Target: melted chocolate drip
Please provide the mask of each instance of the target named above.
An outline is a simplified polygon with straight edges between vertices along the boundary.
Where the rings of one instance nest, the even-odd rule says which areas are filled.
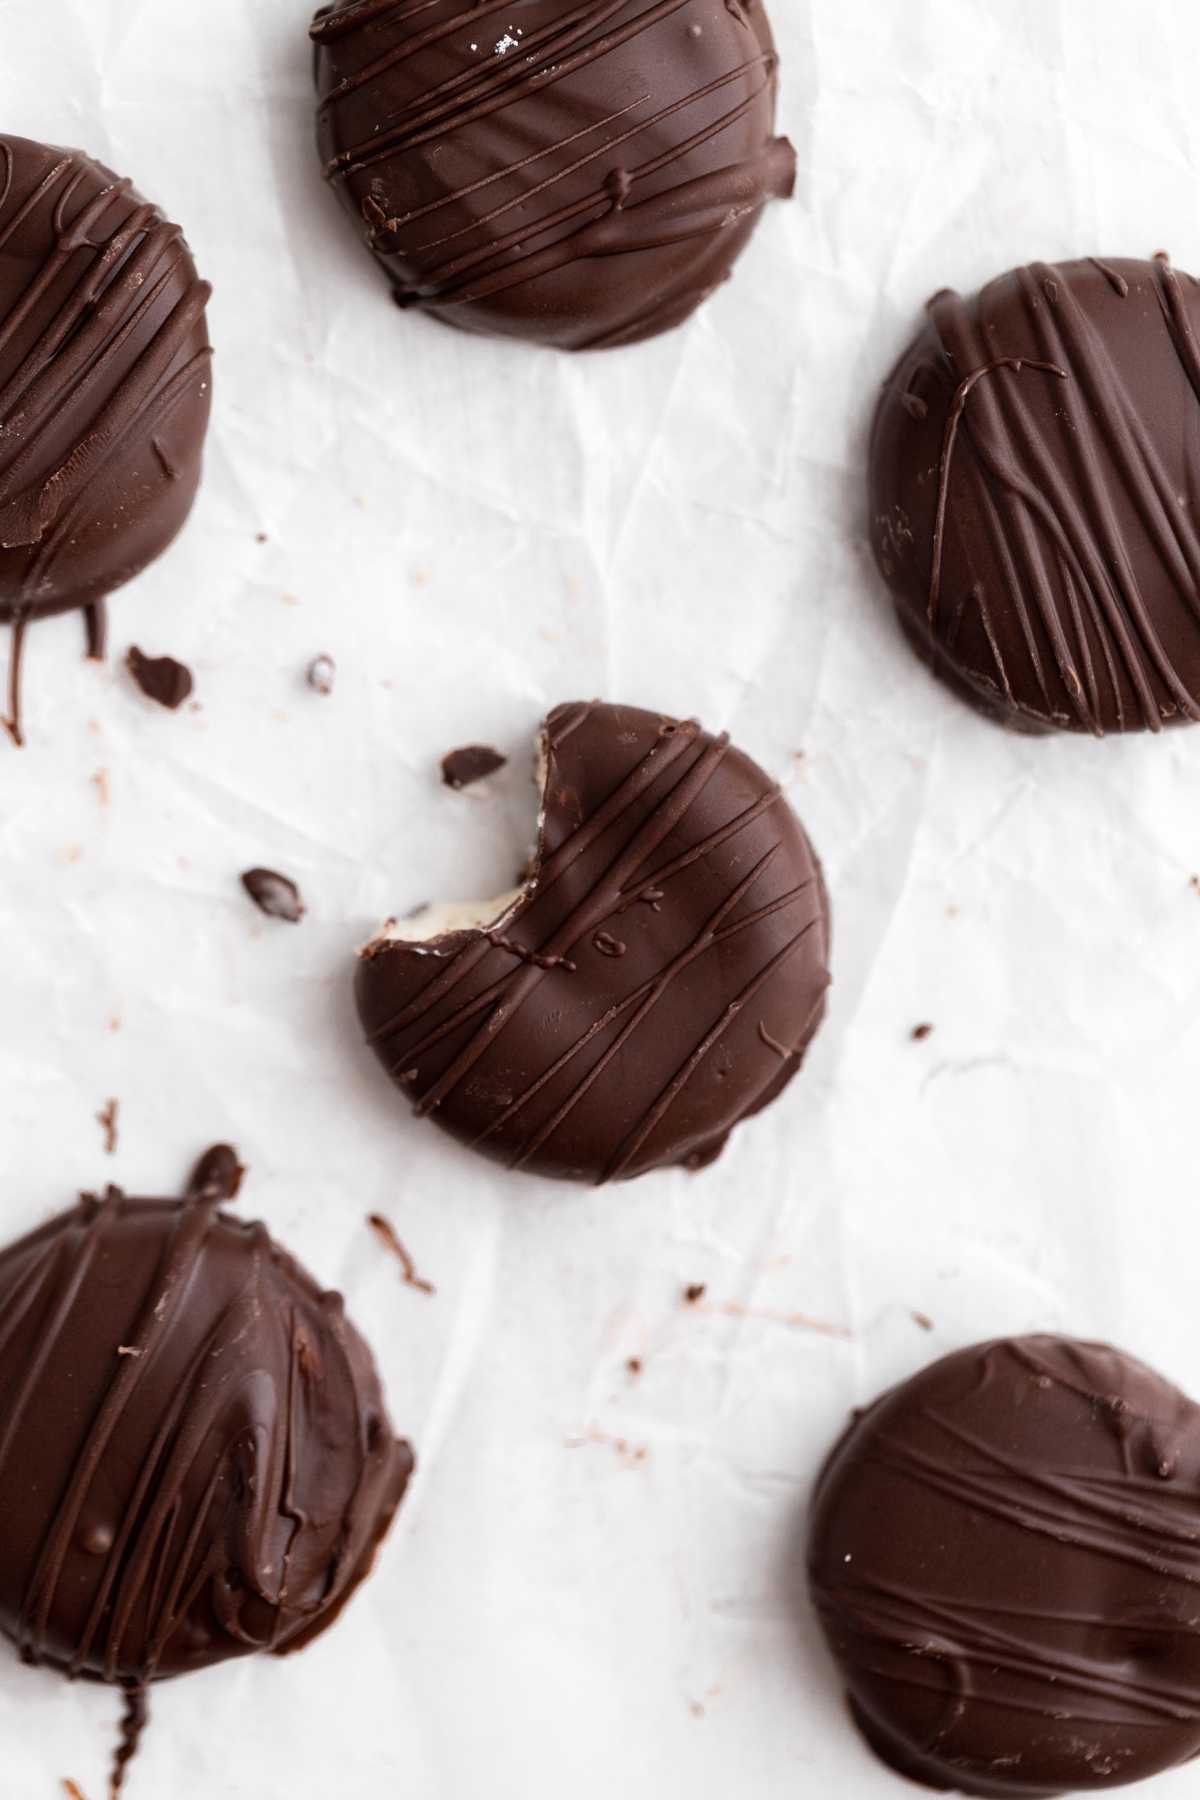
[[[815,1496],[809,1552],[811,1591],[861,1729],[882,1757],[913,1780],[999,1799],[1114,1787],[1173,1767],[1200,1752],[1200,1409],[1151,1370],[1106,1346],[1038,1336],[983,1345],[940,1360],[858,1417],[824,1471]]]
[[[636,342],[679,324],[728,276],[769,198],[790,196],[796,174],[793,147],[773,135],[778,61],[762,0],[477,0],[427,0],[419,5],[342,0],[313,22],[319,98],[318,141],[326,172],[405,306],[416,305],[455,325],[577,350]]]
[[[1159,730],[1166,724],[1200,717],[1200,291],[1162,258],[1152,262],[1036,264],[991,283],[972,303],[946,291],[929,303],[930,324],[894,370],[878,410],[871,449],[871,511],[875,551],[912,644],[938,674],[980,710],[1011,728],[1030,732]]]
[[[89,655],[103,653],[103,598],[158,557],[181,528],[194,499],[210,403],[210,353],[203,315],[210,289],[199,281],[181,232],[130,186],[84,154],[0,135],[0,620],[15,625],[7,729],[20,742],[19,672],[23,628],[34,618],[77,607],[87,609]]]
[[[544,815],[535,872],[519,904],[491,929],[461,931],[420,944],[382,938],[365,953],[358,970],[357,999],[367,1037],[396,1083],[453,1136],[512,1168],[589,1183],[628,1178],[667,1164],[702,1166],[718,1153],[733,1126],[773,1101],[796,1072],[825,1010],[829,937],[827,900],[816,856],[778,787],[726,739],[656,713],[593,703],[561,706],[547,720]],[[776,1053],[759,1034],[763,1024],[784,1052]]]
[[[0,1626],[26,1660],[121,1685],[130,1696],[124,1742],[132,1752],[142,1715],[141,1693],[149,1682],[262,1650],[281,1654],[323,1631],[368,1572],[414,1468],[410,1448],[392,1438],[371,1353],[344,1316],[340,1296],[327,1294],[257,1226],[220,1212],[242,1174],[234,1151],[220,1145],[200,1161],[184,1201],[127,1198],[118,1188],[89,1198],[0,1255]]]

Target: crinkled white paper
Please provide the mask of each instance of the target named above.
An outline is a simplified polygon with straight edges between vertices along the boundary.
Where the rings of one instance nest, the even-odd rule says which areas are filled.
[[[110,666],[85,665],[77,616],[30,634],[25,753],[0,748],[0,1132],[4,1236],[17,1235],[100,1182],[170,1192],[208,1141],[232,1138],[252,1171],[242,1197],[348,1304],[377,1349],[396,1422],[418,1445],[421,1473],[374,1579],[330,1636],[291,1662],[231,1665],[159,1690],[127,1800],[675,1800],[901,1800],[847,1724],[800,1594],[805,1496],[849,1408],[932,1356],[989,1333],[1051,1327],[1115,1339],[1198,1391],[1196,1160],[1200,1008],[1200,731],[1108,744],[1009,738],[936,688],[899,640],[864,540],[863,441],[878,386],[936,286],[968,287],[1029,257],[1170,252],[1200,267],[1200,10],[1176,0],[773,0],[783,59],[783,121],[800,154],[797,200],[772,209],[736,277],[687,329],[644,348],[576,360],[459,335],[396,309],[317,175],[304,0],[1,0],[3,129],[88,147],[184,220],[213,296],[216,412],[201,503],[179,548],[116,601]],[[505,1176],[408,1117],[360,1042],[350,994],[351,952],[390,912],[508,886],[531,835],[528,757],[537,720],[556,701],[595,695],[700,715],[780,773],[827,863],[836,914],[833,1012],[803,1078],[700,1179],[672,1173],[596,1194]],[[102,1800],[118,1698],[24,1669],[0,1654],[0,1795],[57,1800],[63,1776]],[[198,707],[170,716],[147,703],[120,666],[130,642],[194,666]],[[261,918],[236,879],[255,863],[293,875],[310,905],[300,927]],[[512,754],[502,777],[459,795],[439,785],[440,755],[475,740]],[[386,1212],[438,1294],[414,1292],[363,1221]],[[321,699],[302,680],[318,651],[337,659],[337,691]],[[120,1098],[120,1149],[106,1157],[96,1112]],[[1200,1795],[1196,1771],[1161,1780],[1156,1793]]]

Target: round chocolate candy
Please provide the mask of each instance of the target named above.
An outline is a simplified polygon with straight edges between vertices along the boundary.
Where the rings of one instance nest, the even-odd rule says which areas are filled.
[[[219,1209],[235,1193],[241,1173],[232,1150],[219,1146],[201,1161],[185,1201],[91,1196],[0,1255],[0,1623],[25,1660],[141,1690],[147,1683],[259,1651],[287,1653],[324,1631],[368,1572],[414,1468],[410,1449],[393,1438],[371,1353],[343,1314],[341,1296],[325,1293],[264,1231]]]
[[[774,133],[778,60],[763,0],[432,0],[414,7],[397,0],[342,0],[318,13],[313,26],[319,99],[318,142],[326,173],[396,289],[396,298],[459,326],[574,350],[632,343],[679,324],[728,276],[769,198],[789,196],[796,176],[793,147]]]
[[[909,640],[938,674],[983,713],[1016,730],[1106,733],[1147,729],[1200,718],[1200,288],[1161,257],[1152,262],[1091,260],[1018,269],[991,283],[972,302],[945,291],[929,302],[929,323],[889,378],[877,413],[870,453],[871,535]]]
[[[716,1158],[733,1126],[773,1102],[795,1074],[825,1012],[830,918],[820,867],[803,829],[776,784],[726,738],[662,714],[593,702],[562,706],[551,714],[542,732],[543,796],[539,841],[531,875],[519,889],[488,905],[439,909],[391,926],[362,953],[356,982],[360,1016],[377,1056],[416,1106],[461,1141],[510,1168],[598,1184],[676,1163],[697,1168]]]
[[[811,1591],[861,1730],[879,1755],[900,1773],[930,1786],[1003,1800],[1114,1788],[1172,1768],[1200,1753],[1200,1408],[1153,1371],[1110,1347],[1046,1336],[988,1343],[947,1357],[888,1394],[856,1419],[824,1470],[815,1496],[809,1551]]]
[[[124,181],[83,153],[0,135],[0,620],[16,624],[15,672],[23,629],[31,619],[78,607],[88,607],[90,641],[97,654],[103,647],[102,601],[164,552],[187,518],[196,492],[210,405],[211,375],[205,309],[210,290],[198,277],[182,232]],[[20,736],[14,672],[10,728]]]

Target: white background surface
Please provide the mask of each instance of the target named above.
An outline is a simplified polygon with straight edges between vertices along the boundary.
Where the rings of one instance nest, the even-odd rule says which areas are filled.
[[[1195,1162],[1200,996],[1200,731],[1108,744],[1010,739],[936,689],[899,640],[865,546],[862,450],[874,393],[937,285],[972,286],[1020,260],[1170,250],[1183,267],[1200,265],[1200,12],[1186,0],[775,0],[786,128],[800,153],[798,199],[772,210],[736,279],[686,330],[646,347],[578,361],[463,336],[396,310],[316,172],[303,0],[0,0],[2,128],[89,148],[182,219],[214,292],[216,413],[201,504],[180,547],[115,602],[112,664],[84,665],[77,616],[30,634],[25,753],[0,748],[0,1125],[4,1235],[22,1232],[101,1181],[172,1192],[209,1140],[230,1137],[252,1169],[242,1200],[347,1300],[378,1352],[396,1422],[418,1445],[421,1473],[374,1580],[332,1635],[291,1662],[232,1665],[160,1690],[127,1799],[674,1800],[898,1800],[903,1790],[856,1742],[795,1585],[803,1506],[820,1461],[851,1406],[935,1354],[991,1333],[1050,1327],[1113,1338],[1197,1391]],[[701,715],[782,775],[826,862],[836,911],[834,1010],[803,1079],[702,1178],[672,1173],[596,1194],[505,1176],[409,1118],[357,1038],[349,953],[390,911],[506,886],[531,834],[527,746],[549,705],[592,695]],[[0,1656],[0,1793],[51,1800],[68,1774],[101,1800],[118,1700],[20,1667]],[[194,666],[199,711],[153,710],[120,668],[131,641]],[[236,878],[258,862],[292,873],[311,906],[298,929],[259,917]],[[517,759],[503,778],[458,797],[438,785],[440,754],[466,741],[492,742]],[[387,1211],[439,1293],[409,1291],[362,1221]],[[305,690],[303,666],[323,649],[339,662],[332,699]],[[120,1150],[107,1159],[94,1113],[121,1098]],[[1181,1771],[1154,1792],[1200,1795],[1200,1772]]]

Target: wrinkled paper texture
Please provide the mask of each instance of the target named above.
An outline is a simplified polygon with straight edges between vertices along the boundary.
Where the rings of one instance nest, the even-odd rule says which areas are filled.
[[[6,1238],[110,1179],[142,1193],[172,1191],[209,1141],[232,1139],[250,1168],[241,1200],[346,1299],[377,1351],[396,1423],[418,1446],[420,1474],[374,1578],[330,1635],[293,1661],[233,1664],[161,1689],[127,1799],[700,1800],[898,1800],[901,1789],[854,1737],[801,1597],[802,1517],[815,1472],[851,1408],[932,1356],[989,1334],[1054,1327],[1117,1340],[1199,1392],[1192,1142],[1200,1048],[1200,731],[1108,744],[1009,738],[937,689],[898,636],[866,543],[863,444],[877,389],[937,286],[971,287],[1021,260],[1170,250],[1181,267],[1200,267],[1200,11],[1177,0],[775,0],[786,128],[800,155],[796,201],[772,208],[735,278],[685,330],[641,348],[578,360],[461,335],[397,309],[317,174],[304,0],[2,0],[3,129],[89,148],[183,220],[213,296],[216,411],[201,502],[180,545],[114,602],[110,664],[84,664],[78,616],[35,628],[27,654],[27,750],[0,750],[0,1142]],[[833,1011],[802,1079],[701,1178],[671,1172],[597,1194],[506,1176],[408,1117],[360,1041],[350,995],[351,952],[390,912],[507,887],[532,835],[531,738],[550,705],[591,694],[702,717],[780,775],[827,864],[835,915]],[[119,1706],[115,1694],[24,1669],[0,1654],[0,1794],[54,1800],[66,1776],[101,1800]],[[121,666],[130,643],[192,665],[198,704],[172,716],[148,704]],[[256,914],[237,881],[254,864],[292,875],[310,908],[298,927]],[[493,743],[513,759],[502,776],[460,795],[440,786],[439,757],[465,742]],[[438,1293],[415,1292],[364,1222],[385,1212]],[[319,651],[337,659],[336,691],[322,699],[302,679]],[[95,1113],[120,1099],[120,1146],[108,1157]],[[1183,1770],[1155,1792],[1200,1795],[1200,1775]]]

